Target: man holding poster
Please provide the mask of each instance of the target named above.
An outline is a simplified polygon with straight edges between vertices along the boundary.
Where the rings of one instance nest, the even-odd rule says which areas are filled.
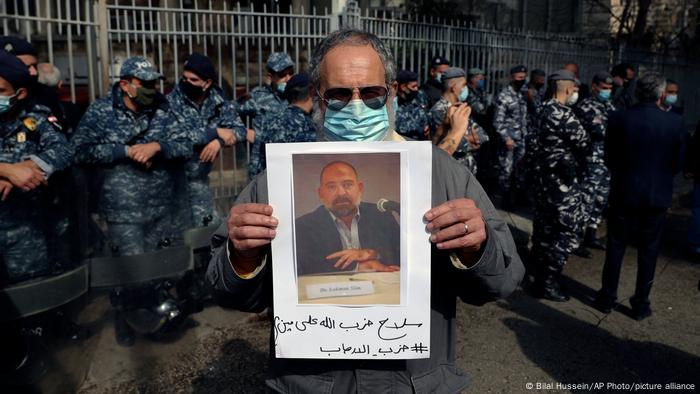
[[[507,226],[500,218],[478,182],[468,170],[437,148],[432,148],[432,155],[432,176],[432,207],[422,218],[431,243],[430,261],[420,262],[430,267],[430,357],[391,361],[281,358],[272,353],[266,384],[275,392],[373,393],[378,392],[440,393],[461,392],[468,384],[468,378],[455,367],[456,324],[455,320],[457,296],[465,302],[479,305],[509,295],[518,285],[525,272]],[[310,74],[320,99],[316,116],[322,131],[322,139],[332,141],[399,141],[403,138],[393,131],[393,109],[391,104],[396,90],[395,65],[391,51],[374,35],[354,29],[344,29],[332,33],[318,44],[311,59]],[[213,256],[208,269],[208,278],[215,290],[220,305],[257,313],[272,305],[272,265],[286,261],[272,262],[270,244],[278,232],[289,231],[281,227],[268,202],[268,180],[263,174],[242,191],[231,211],[226,225],[219,228],[213,238]],[[369,325],[358,322],[352,329],[360,330]],[[453,119],[466,125],[468,119]],[[278,311],[270,311],[271,319]]]

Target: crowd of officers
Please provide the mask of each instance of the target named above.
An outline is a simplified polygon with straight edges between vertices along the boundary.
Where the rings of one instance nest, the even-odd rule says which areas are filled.
[[[616,65],[610,72],[600,71],[593,76],[590,87],[579,79],[579,69],[577,63],[567,63],[559,70],[549,75],[538,69],[529,71],[523,64],[510,68],[508,82],[493,99],[486,91],[487,72],[478,68],[465,69],[454,67],[441,55],[431,61],[428,80],[419,87],[416,73],[405,71],[398,72],[396,128],[399,133],[417,139],[429,139],[469,168],[477,177],[497,205],[506,210],[534,206],[532,242],[529,259],[535,269],[535,295],[555,301],[566,301],[570,298],[560,286],[560,275],[571,253],[590,259],[590,248],[605,250],[605,245],[595,235],[607,205],[610,188],[610,174],[604,162],[604,143],[608,117],[613,111],[625,109],[635,104],[635,70],[633,65],[624,63]],[[679,84],[668,79],[662,109],[681,114],[683,109],[677,106]]]
[[[267,82],[237,101],[229,100],[217,83],[217,73],[210,58],[194,53],[187,58],[180,79],[166,97],[156,87],[164,77],[146,58],[136,56],[126,59],[108,95],[92,103],[84,114],[57,98],[61,83],[60,71],[50,64],[38,63],[38,52],[27,41],[14,37],[0,37],[0,258],[3,268],[2,286],[41,276],[89,256],[127,256],[152,251],[181,241],[184,230],[220,222],[209,185],[209,173],[222,148],[247,141],[251,144],[249,172],[251,178],[265,169],[265,144],[273,142],[305,142],[317,140],[317,126],[313,120],[315,92],[306,73],[295,74],[295,65],[287,53],[272,53],[266,63]],[[521,64],[510,69],[507,85],[493,98],[486,90],[486,71],[453,67],[448,59],[437,55],[430,64],[429,79],[420,85],[416,72],[400,70],[393,110],[395,131],[413,140],[430,140],[476,174],[494,200],[507,210],[532,199],[534,190],[535,212],[532,254],[538,265],[537,282],[541,296],[561,302],[567,298],[558,285],[558,277],[570,253],[584,240],[587,247],[604,247],[594,236],[607,200],[609,176],[602,159],[606,120],[611,111],[629,106],[633,101],[634,68],[626,63],[595,75],[590,88],[579,81],[577,64],[570,63],[548,77],[543,70],[530,71]],[[134,333],[118,314],[130,306],[129,288],[114,290],[111,299],[117,311],[115,331],[119,344],[130,345],[134,340]],[[676,110],[677,83],[667,84],[675,93],[665,95],[669,110]],[[75,228],[92,229],[85,234]]]
[[[60,71],[52,65],[38,62],[38,53],[30,43],[18,37],[0,37],[0,210],[0,287],[64,271],[86,258],[96,256],[118,257],[138,255],[183,242],[183,233],[189,229],[217,224],[221,221],[209,185],[209,173],[222,148],[247,141],[251,143],[250,175],[254,176],[265,168],[264,143],[269,142],[316,141],[316,131],[311,115],[313,104],[308,74],[294,74],[294,64],[286,53],[273,53],[267,61],[268,83],[253,90],[239,102],[227,98],[217,83],[217,73],[210,58],[194,53],[187,58],[180,78],[167,95],[161,94],[156,85],[165,77],[145,58],[136,56],[125,59],[108,95],[95,101],[84,112],[59,99]],[[115,331],[119,344],[130,345],[134,340],[134,331],[125,321],[122,312],[135,308],[159,286],[149,285],[115,289],[109,296],[116,310]],[[248,130],[241,119],[249,120],[253,127]]]

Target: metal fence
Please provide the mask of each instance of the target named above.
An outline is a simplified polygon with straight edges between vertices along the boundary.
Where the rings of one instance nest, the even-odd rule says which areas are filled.
[[[391,47],[399,67],[416,71],[423,79],[427,76],[429,60],[436,55],[447,56],[456,66],[483,68],[487,73],[487,90],[494,95],[502,86],[512,65],[520,64],[552,72],[571,60],[580,64],[581,80],[589,81],[595,72],[609,68],[614,60],[629,59],[638,62],[643,69],[653,68],[667,73],[681,82],[681,97],[687,108],[698,108],[700,97],[689,87],[699,86],[700,68],[659,58],[638,56],[591,45],[580,37],[518,31],[503,31],[451,21],[395,15],[389,18],[378,14],[362,13],[355,1],[349,1],[342,12],[312,9],[290,14],[272,10],[253,11],[229,0],[202,0],[185,2],[181,0],[1,0],[0,5],[0,23],[2,35],[19,35],[32,42],[39,49],[40,61],[52,62],[66,73],[66,97],[73,101],[86,104],[106,93],[124,58],[141,54],[152,60],[168,78],[160,87],[167,92],[178,79],[185,59],[192,51],[210,56],[219,70],[219,83],[233,100],[265,81],[265,60],[272,51],[288,52],[299,70],[306,70],[312,50],[322,37],[340,26],[357,27],[377,34]],[[247,180],[248,148],[241,144],[225,149],[212,173],[211,184],[221,208],[225,208]],[[698,113],[690,113],[687,122],[697,122]]]

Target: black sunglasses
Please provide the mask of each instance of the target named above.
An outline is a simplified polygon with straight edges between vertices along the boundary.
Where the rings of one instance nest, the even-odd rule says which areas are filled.
[[[330,109],[338,111],[345,107],[352,98],[354,88],[340,88],[333,88],[326,90],[322,95],[317,89],[317,93]],[[384,86],[369,86],[365,87],[359,88],[360,97],[366,106],[372,109],[378,109],[385,105],[388,95],[388,88]]]

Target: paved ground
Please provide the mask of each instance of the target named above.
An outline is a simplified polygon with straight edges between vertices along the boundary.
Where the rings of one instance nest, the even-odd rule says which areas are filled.
[[[596,252],[592,260],[572,258],[564,273],[573,300],[563,304],[534,299],[527,294],[530,278],[508,299],[480,307],[461,305],[458,311],[460,338],[458,345],[458,364],[472,379],[471,393],[519,393],[528,391],[528,383],[572,384],[601,382],[607,384],[663,383],[700,384],[700,294],[698,287],[700,264],[684,257],[683,247],[689,212],[680,208],[670,213],[652,296],[653,316],[641,323],[630,319],[628,299],[633,293],[636,252],[630,249],[624,265],[620,289],[621,305],[607,317],[591,307],[591,299],[599,284],[604,254]],[[42,392],[119,393],[249,393],[262,392],[268,341],[268,323],[251,319],[250,315],[222,310],[214,305],[191,317],[181,335],[157,343],[140,337],[133,348],[118,347],[114,340],[110,309],[105,295],[95,294],[81,314],[81,322],[91,328],[94,335],[80,343],[60,343],[54,347],[48,362],[49,372],[41,382]],[[530,223],[525,216],[506,214],[505,219],[515,225],[515,239],[525,239]],[[568,390],[555,387],[547,392],[581,392],[586,390]],[[620,390],[633,391],[619,385]]]

